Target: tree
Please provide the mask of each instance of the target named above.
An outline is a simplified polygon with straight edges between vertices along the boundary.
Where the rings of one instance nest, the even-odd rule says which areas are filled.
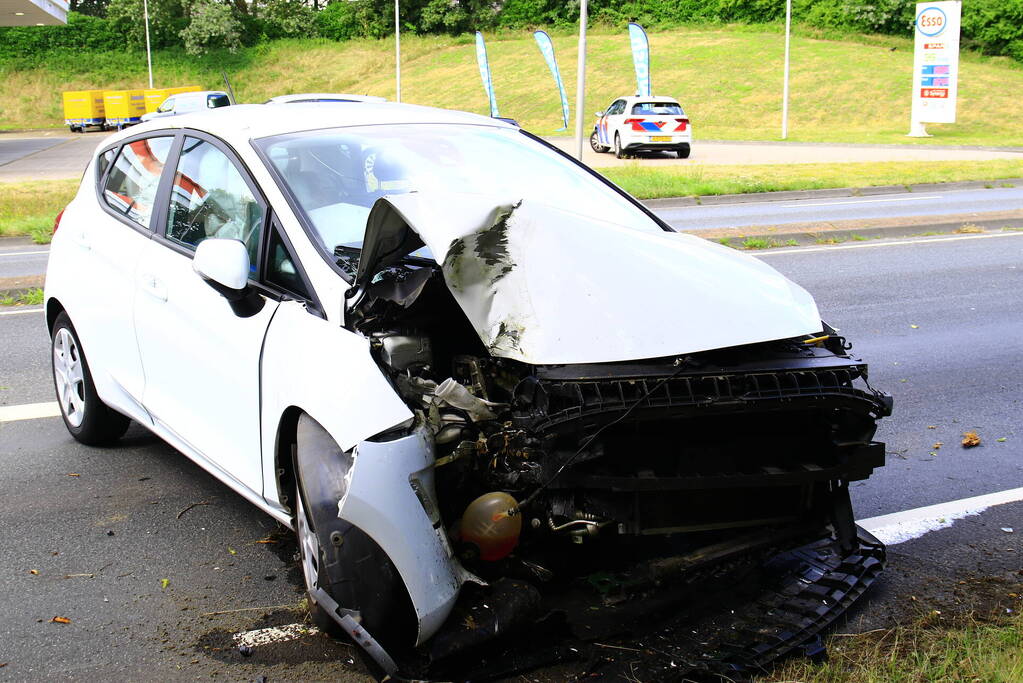
[[[192,7],[191,16],[187,27],[180,32],[180,37],[183,39],[186,51],[191,54],[202,54],[212,49],[223,48],[233,51],[241,46],[242,25],[235,17],[231,6],[217,0],[198,0]]]

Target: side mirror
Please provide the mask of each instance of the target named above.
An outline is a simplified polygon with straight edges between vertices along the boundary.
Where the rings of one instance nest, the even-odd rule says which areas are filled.
[[[605,112],[599,111],[594,113],[595,117],[599,118],[603,116]]]
[[[234,313],[241,317],[249,317],[259,312],[265,301],[255,290],[248,286],[250,271],[249,255],[245,246],[240,240],[209,238],[199,243],[193,259],[193,270],[216,291],[227,299]]]

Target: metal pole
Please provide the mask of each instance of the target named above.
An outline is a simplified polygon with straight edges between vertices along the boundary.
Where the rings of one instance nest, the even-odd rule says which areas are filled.
[[[396,62],[395,66],[396,80],[396,101],[401,103],[401,60],[400,37],[400,27],[399,0],[395,0],[395,18]]]
[[[143,0],[144,8],[145,33],[146,39],[147,62],[148,66],[149,89],[153,89],[153,79],[151,53],[150,40],[149,20],[148,9],[148,4],[147,0]]]
[[[787,140],[788,126],[789,91],[790,69],[790,45],[791,23],[791,0],[786,0],[786,17],[785,40],[784,74],[783,97],[782,127],[781,138]]]
[[[586,33],[588,13],[587,0],[581,0],[580,7],[580,19],[578,53],[577,90],[576,105],[576,158],[581,161],[583,156],[583,137],[585,109],[585,72],[586,50]]]

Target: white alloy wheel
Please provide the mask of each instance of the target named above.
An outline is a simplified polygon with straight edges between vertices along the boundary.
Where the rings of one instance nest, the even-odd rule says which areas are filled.
[[[53,343],[53,370],[59,405],[68,423],[73,427],[80,427],[85,417],[85,379],[81,354],[74,338],[67,328],[60,328],[54,336]]]

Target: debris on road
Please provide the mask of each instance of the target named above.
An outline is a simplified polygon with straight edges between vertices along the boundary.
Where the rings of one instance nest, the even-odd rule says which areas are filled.
[[[60,616],[55,616],[51,619],[51,623],[67,624],[71,624],[71,619],[66,617]]]
[[[970,448],[978,446],[981,444],[981,439],[975,431],[968,431],[963,434],[962,445],[965,448]]]
[[[193,503],[188,506],[178,513],[176,519],[181,519],[182,516],[190,510],[196,507],[201,506],[206,506],[211,504],[206,501]]]

